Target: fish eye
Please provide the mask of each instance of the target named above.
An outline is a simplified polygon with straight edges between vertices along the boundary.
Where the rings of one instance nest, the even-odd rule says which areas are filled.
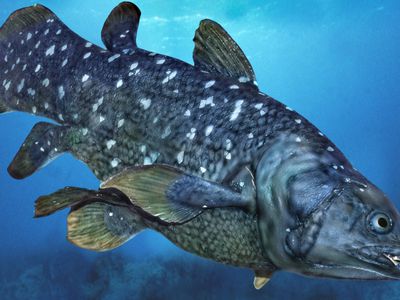
[[[368,220],[369,228],[374,232],[379,234],[383,234],[388,233],[391,231],[393,224],[392,220],[389,216],[384,213],[380,212],[375,212],[370,215]]]

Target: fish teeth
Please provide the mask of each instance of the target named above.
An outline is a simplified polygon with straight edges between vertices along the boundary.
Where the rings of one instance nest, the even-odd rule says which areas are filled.
[[[400,263],[400,256],[393,256],[389,254],[385,254],[384,252],[384,256],[388,259],[397,267]]]

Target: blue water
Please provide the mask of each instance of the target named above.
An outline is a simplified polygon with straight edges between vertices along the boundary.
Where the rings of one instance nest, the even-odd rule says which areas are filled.
[[[265,1],[225,0],[202,1],[176,0],[144,0],[136,2],[143,12],[138,37],[140,47],[191,62],[193,33],[202,18],[211,18],[222,24],[238,42],[253,64],[261,90],[294,108],[315,124],[336,143],[359,170],[386,192],[396,205],[400,208],[400,162],[398,158],[400,144],[400,1],[378,0],[351,1],[339,0]],[[0,199],[1,203],[0,218],[0,299],[239,299],[400,299],[400,282],[359,282],[308,278],[284,272],[276,273],[269,284],[260,291],[254,291],[252,271],[218,264],[186,253],[173,245],[160,235],[150,231],[143,233],[119,249],[106,253],[94,253],[77,248],[66,241],[66,211],[44,219],[33,219],[33,202],[39,195],[50,193],[65,186],[98,187],[98,181],[86,166],[69,155],[65,155],[28,179],[21,181],[14,180],[6,173],[6,168],[31,128],[40,118],[18,113],[0,115]],[[105,18],[118,1],[81,0],[57,1],[48,0],[40,2],[53,10],[69,27],[88,40],[101,46],[100,31]],[[36,1],[0,1],[0,23],[4,22],[8,15],[16,9],[32,4]]]

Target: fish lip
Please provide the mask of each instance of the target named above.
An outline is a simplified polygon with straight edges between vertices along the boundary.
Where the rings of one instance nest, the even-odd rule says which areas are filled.
[[[378,246],[365,246],[357,249],[357,257],[362,261],[367,264],[372,265],[384,271],[385,275],[386,276],[393,279],[400,279],[400,247],[386,246]]]

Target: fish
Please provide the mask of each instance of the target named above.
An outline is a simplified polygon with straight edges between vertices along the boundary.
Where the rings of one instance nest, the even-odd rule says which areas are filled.
[[[284,270],[308,276],[375,280],[400,278],[400,220],[398,211],[384,193],[353,167],[336,145],[303,116],[259,90],[253,68],[238,44],[217,22],[208,19],[202,20],[194,35],[193,65],[172,57],[144,50],[137,46],[136,37],[141,14],[140,10],[134,3],[122,2],[112,10],[102,29],[102,38],[105,48],[97,46],[74,33],[49,9],[39,4],[18,10],[11,15],[0,29],[0,113],[19,111],[47,118],[52,122],[39,122],[32,129],[7,169],[16,180],[28,177],[64,153],[69,153],[87,165],[101,182],[97,191],[80,187],[68,187],[40,197],[35,201],[35,217],[44,217],[69,207],[67,239],[79,247],[95,251],[107,251],[122,245],[146,229],[155,230],[186,251],[221,263],[254,270],[254,288],[261,289],[277,271]]]

